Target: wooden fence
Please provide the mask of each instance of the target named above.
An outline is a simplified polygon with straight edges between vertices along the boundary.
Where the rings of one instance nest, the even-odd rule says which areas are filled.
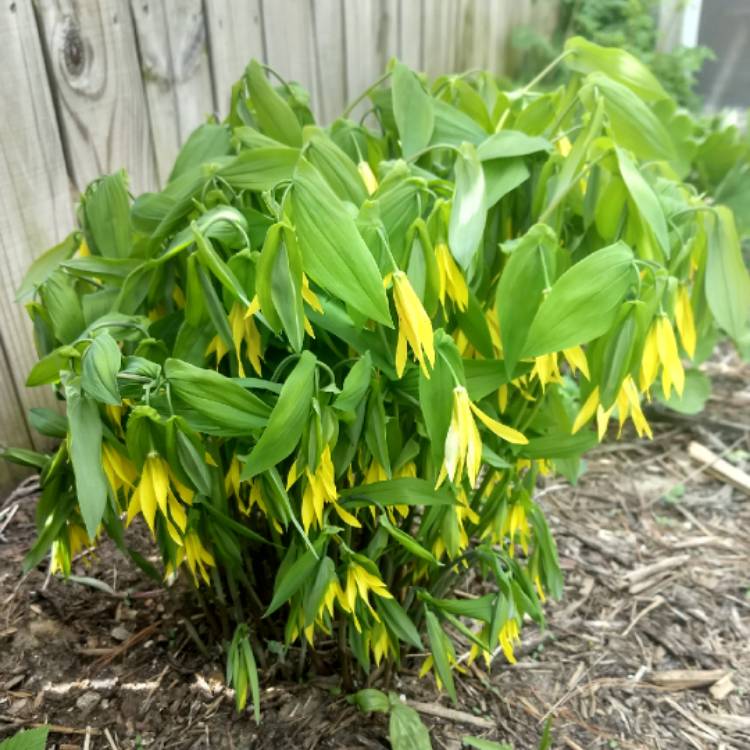
[[[0,445],[39,447],[39,437],[31,432],[25,416],[30,407],[53,404],[50,390],[25,388],[25,378],[35,359],[28,316],[15,301],[15,292],[32,258],[65,236],[73,228],[76,197],[92,178],[125,166],[134,192],[155,188],[164,180],[179,147],[191,130],[212,112],[225,115],[230,87],[253,56],[309,89],[316,114],[324,123],[341,111],[346,102],[379,76],[392,55],[431,75],[477,67],[507,70],[510,30],[523,22],[540,27],[551,21],[552,0],[76,0],[7,0],[0,12],[0,264]],[[0,487],[9,485],[16,475],[0,460]]]

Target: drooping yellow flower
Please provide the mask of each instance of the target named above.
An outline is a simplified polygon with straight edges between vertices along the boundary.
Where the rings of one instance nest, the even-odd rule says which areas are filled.
[[[371,484],[383,481],[387,481],[389,478],[384,468],[377,459],[373,457],[365,474],[363,484]]]
[[[660,367],[662,368],[662,388],[665,398],[669,398],[673,386],[680,397],[684,391],[685,374],[680,358],[676,340],[672,326],[666,315],[658,315],[648,332],[642,358],[640,374],[640,388],[642,392],[647,391],[655,381]],[[686,333],[687,339],[690,344],[690,334]],[[686,327],[690,325],[685,323]]]
[[[630,417],[640,438],[646,435],[652,438],[652,431],[640,407],[640,399],[635,382],[629,374],[623,382],[613,404],[606,410],[600,402],[600,393],[598,385],[593,389],[579,411],[572,427],[572,435],[577,432],[596,414],[599,441],[603,439],[611,414],[617,405],[620,424],[620,434],[625,420]]]
[[[357,169],[363,181],[369,196],[375,193],[378,188],[378,182],[368,162],[363,159],[357,164]]]
[[[363,566],[356,562],[351,562],[347,569],[346,587],[344,597],[348,606],[348,611],[354,613],[357,599],[362,601],[376,620],[380,619],[372,607],[369,600],[369,592],[386,599],[393,598],[386,585],[379,577],[371,573]],[[355,618],[355,624],[359,630],[359,623]]]
[[[543,392],[548,384],[553,383],[560,383],[562,379],[558,364],[557,353],[554,352],[536,357],[534,366],[530,374],[531,377],[536,376],[540,382]]]
[[[463,275],[457,265],[448,246],[445,242],[439,242],[435,247],[435,253],[439,277],[439,297],[441,305],[445,308],[446,295],[455,303],[459,310],[464,311],[468,306],[468,287]]]
[[[499,634],[499,642],[502,648],[504,654],[509,663],[516,663],[516,659],[514,653],[514,645],[520,642],[520,636],[518,622],[513,617],[504,623]]]
[[[677,295],[675,310],[675,321],[683,347],[688,356],[692,359],[694,357],[696,345],[696,332],[693,311],[688,290],[686,286],[680,286]]]
[[[200,583],[198,573],[205,583],[210,585],[210,579],[206,565],[210,567],[215,566],[215,561],[212,555],[202,543],[197,533],[193,531],[189,531],[184,538],[184,547],[180,548],[177,553],[179,566],[183,558],[187,561],[188,566],[197,587]]]
[[[115,496],[120,489],[131,490],[136,477],[136,471],[134,466],[128,457],[122,454],[109,443],[105,441],[102,445],[102,467]]]
[[[319,528],[323,523],[323,513],[326,504],[332,504],[336,512],[343,521],[352,527],[360,528],[361,524],[355,516],[344,509],[338,502],[338,493],[335,482],[335,471],[331,455],[330,446],[326,445],[321,454],[318,465],[313,472],[308,466],[305,470],[305,487],[302,500],[302,522],[306,532],[315,520]]]
[[[386,626],[381,622],[376,622],[370,630],[370,645],[376,665],[379,666],[383,658],[388,656],[389,653],[396,653],[393,647]]]
[[[232,339],[237,359],[239,377],[245,377],[245,371],[242,359],[241,346],[244,341],[246,348],[246,355],[256,373],[261,375],[261,361],[263,357],[261,337],[253,317],[260,309],[257,295],[248,307],[244,308],[240,302],[234,302],[228,316]],[[210,340],[205,352],[205,356],[215,355],[216,368],[230,349],[225,342],[218,334]]]
[[[447,475],[451,481],[460,481],[465,469],[472,486],[475,486],[481,463],[482,441],[474,419],[474,415],[492,432],[508,442],[515,444],[527,444],[528,440],[522,433],[491,418],[470,401],[467,390],[462,386],[456,386],[453,390],[453,406],[450,426],[445,440],[443,464],[437,482],[437,486],[441,485]]]
[[[508,536],[509,542],[509,551],[511,558],[514,554],[514,545],[517,538],[525,555],[528,555],[528,541],[531,535],[524,505],[519,502],[515,502],[511,508],[509,513],[505,516],[505,522],[502,531],[502,537]]]
[[[656,338],[659,357],[662,367],[662,388],[665,397],[669,399],[673,385],[679,396],[683,394],[685,377],[684,370],[680,359],[677,345],[672,325],[666,316],[662,315],[657,318],[656,324]]]
[[[81,237],[81,241],[76,253],[77,257],[90,257],[91,253],[90,249],[85,239]]]
[[[172,290],[172,299],[178,309],[184,309],[186,304],[186,300],[185,295],[183,291],[179,286],[175,285]]]
[[[642,411],[640,403],[640,398],[636,384],[629,374],[625,379],[615,402],[617,406],[619,425],[618,438],[620,437],[626,418],[630,417],[639,437],[647,436],[653,439],[653,434],[651,428]]]
[[[93,542],[83,527],[74,522],[68,522],[62,533],[67,539],[61,538],[55,540],[52,544],[50,554],[50,574],[61,572],[66,576],[70,575],[71,569],[71,563],[80,551],[93,546]]]
[[[169,482],[169,472],[167,463],[156,453],[151,453],[145,458],[140,480],[132,495],[128,510],[127,523],[131,522],[137,513],[141,512],[150,530],[153,535],[155,528],[155,519],[157,507],[165,517],[167,513],[167,493]]]
[[[414,291],[405,273],[401,271],[394,271],[393,278],[394,299],[399,321],[399,329],[396,356],[396,371],[399,378],[403,375],[407,357],[407,342],[416,357],[425,376],[429,378],[430,374],[427,363],[432,367],[435,359],[433,332],[431,322],[419,298]]]
[[[193,490],[181,483],[177,477],[171,472],[167,463],[161,456],[154,452],[148,455],[144,463],[139,482],[132,494],[128,507],[126,525],[130,524],[138,513],[142,514],[152,534],[155,534],[155,521],[157,509],[163,516],[168,533],[177,546],[183,545],[182,533],[187,527],[187,515],[181,503],[191,505],[194,494]],[[178,498],[169,483],[177,490]]]
[[[574,376],[579,369],[586,379],[589,380],[590,376],[587,359],[584,351],[579,345],[571,348],[563,350],[562,353],[570,368]]]

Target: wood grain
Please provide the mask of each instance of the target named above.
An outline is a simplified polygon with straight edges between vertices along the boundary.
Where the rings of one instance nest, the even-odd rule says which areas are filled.
[[[286,80],[299,82],[309,93],[313,103],[318,103],[318,83],[316,75],[315,54],[315,41],[313,35],[313,23],[312,0],[262,0],[263,24],[267,63]],[[271,83],[276,86],[279,82],[271,75]]]
[[[250,59],[254,57],[265,62],[267,58],[263,39],[262,16],[260,0],[209,0],[205,3],[208,40],[208,44],[217,110],[222,117],[228,113],[231,87],[234,82],[239,79]]]
[[[133,192],[139,192],[156,187],[156,174],[150,128],[130,10],[127,0],[44,0],[38,4],[50,73],[53,79],[71,176],[77,189],[82,190],[88,182],[103,173],[109,173],[123,167],[129,172]]]
[[[397,0],[359,0],[356,2],[344,3],[344,29],[346,44],[346,65],[347,101],[351,101],[383,74],[390,57],[398,54],[398,23],[399,17]],[[351,114],[352,119],[359,119],[369,108],[369,102],[363,102]]]
[[[423,60],[423,68],[430,78],[434,78],[441,74],[458,71],[456,60],[458,43],[457,28],[459,5],[459,0],[426,0],[427,5],[423,21],[424,27],[424,42],[422,54]]]
[[[340,115],[347,103],[346,76],[346,47],[344,32],[343,9],[345,0],[311,0],[312,16],[312,30],[315,46],[316,99],[313,103],[313,110],[323,124],[327,124]]]
[[[72,203],[64,156],[35,20],[30,3],[3,4],[0,14],[0,47],[3,51],[3,64],[0,68],[0,103],[4,125],[0,130],[0,264],[3,271],[0,277],[0,444],[24,447],[40,447],[42,440],[33,440],[25,420],[26,409],[35,406],[50,406],[53,402],[51,394],[47,389],[27,389],[24,385],[26,376],[36,359],[29,322],[23,307],[15,302],[16,291],[31,260],[68,233],[73,225]],[[18,475],[0,460],[0,485]]]
[[[159,183],[164,184],[170,172],[179,148],[193,129],[203,122],[216,109],[206,42],[206,28],[201,0],[131,0],[131,7],[136,31]]]

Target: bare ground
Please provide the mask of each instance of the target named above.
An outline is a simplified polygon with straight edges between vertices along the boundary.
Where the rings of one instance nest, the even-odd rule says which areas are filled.
[[[576,488],[551,478],[539,496],[557,539],[566,581],[563,601],[549,604],[547,630],[526,626],[517,664],[509,667],[499,656],[488,671],[480,662],[458,679],[459,704],[454,708],[429,679],[416,678],[420,658],[412,658],[388,684],[421,712],[436,748],[459,748],[465,735],[510,742],[516,750],[536,749],[546,716],[553,717],[553,748],[686,748],[750,749],[750,495],[690,455],[691,441],[711,450],[743,472],[750,468],[750,371],[728,356],[709,365],[715,390],[706,413],[694,419],[668,418],[655,425],[658,438],[650,443],[628,439],[602,446],[588,459],[588,470]],[[33,538],[34,479],[30,479],[0,505],[0,739],[34,723],[52,723],[52,748],[89,748],[388,748],[387,723],[381,715],[364,716],[348,704],[335,677],[296,677],[296,653],[263,674],[261,726],[256,726],[249,712],[238,717],[222,682],[222,661],[214,651],[204,655],[190,632],[202,630],[201,614],[186,626],[177,599],[152,585],[107,541],[88,565],[78,564],[77,575],[104,582],[111,591],[98,591],[89,583],[47,578],[42,568],[22,577],[19,564]],[[385,675],[378,674],[373,686],[384,687]]]

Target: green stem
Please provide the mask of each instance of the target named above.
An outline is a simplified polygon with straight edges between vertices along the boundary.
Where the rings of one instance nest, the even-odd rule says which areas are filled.
[[[389,70],[379,78],[367,89],[348,105],[342,114],[342,119],[347,118],[353,109],[362,101],[368,97],[371,93],[373,91],[390,77],[391,73]]]

